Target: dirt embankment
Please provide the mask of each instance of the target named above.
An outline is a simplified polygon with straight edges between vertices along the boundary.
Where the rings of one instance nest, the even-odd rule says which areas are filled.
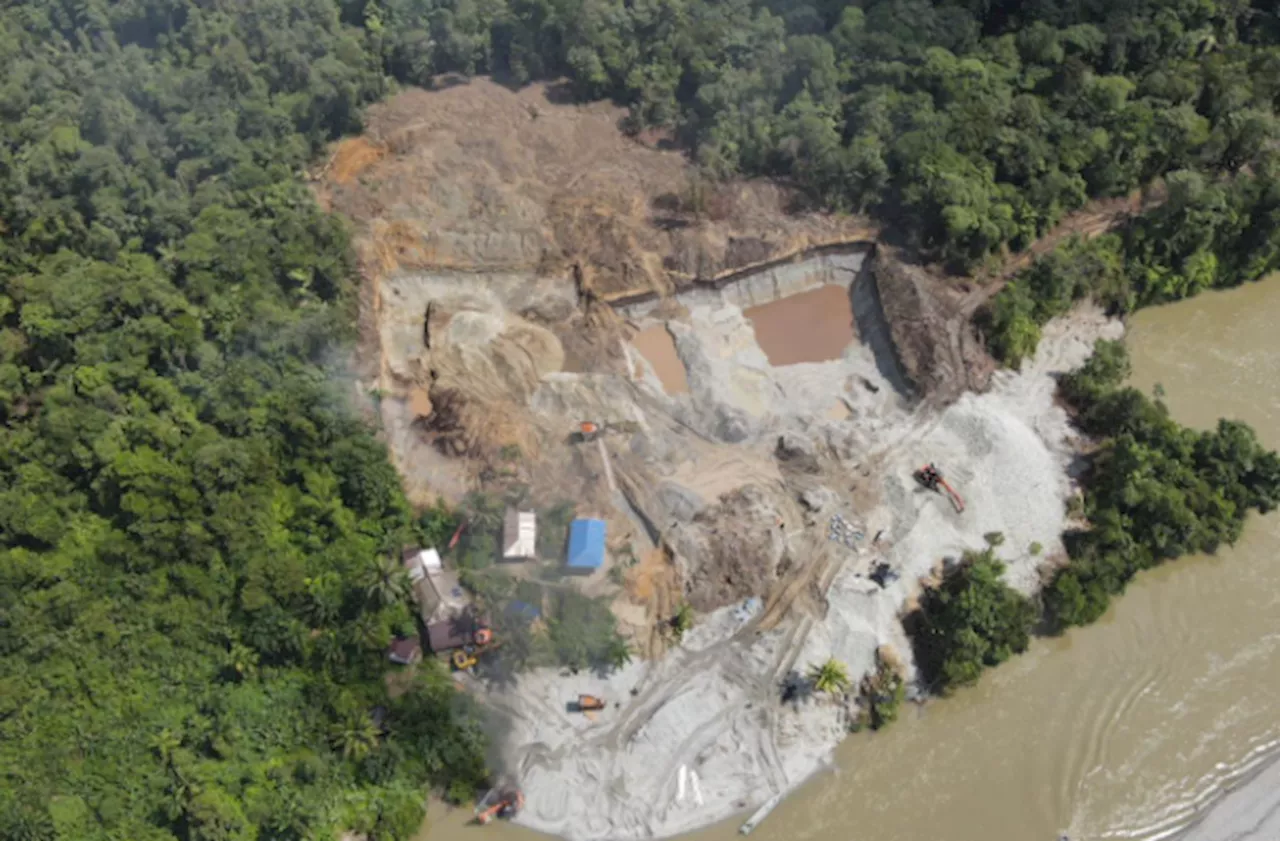
[[[841,215],[788,213],[798,197],[783,187],[763,181],[716,184],[701,178],[682,153],[643,144],[618,130],[625,112],[607,103],[568,105],[554,86],[532,85],[516,92],[483,78],[433,91],[409,89],[369,109],[366,135],[339,143],[317,178],[321,201],[355,221],[360,258],[367,273],[385,275],[400,269],[527,272],[548,276],[575,277],[582,291],[607,299],[653,291],[666,292],[680,284],[713,277],[820,245],[875,237],[877,231],[863,219]]]
[[[922,266],[905,262],[896,250],[881,244],[869,260],[868,270],[902,370],[918,394],[936,405],[948,404],[965,391],[985,391],[995,366],[972,328],[972,312],[966,308],[966,299],[956,286],[932,274]]]

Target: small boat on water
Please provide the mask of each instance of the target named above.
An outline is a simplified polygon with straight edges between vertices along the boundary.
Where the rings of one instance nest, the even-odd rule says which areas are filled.
[[[780,792],[770,798],[754,812],[751,816],[740,828],[740,834],[747,835],[751,833],[777,806],[781,801],[783,796]]]

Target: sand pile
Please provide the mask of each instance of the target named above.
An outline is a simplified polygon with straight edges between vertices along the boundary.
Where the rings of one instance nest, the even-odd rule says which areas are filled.
[[[521,823],[573,839],[622,839],[672,835],[748,810],[821,768],[848,728],[843,706],[821,698],[782,705],[779,688],[786,677],[834,655],[856,676],[874,670],[876,649],[887,644],[913,664],[899,615],[938,562],[987,545],[983,535],[999,531],[1010,583],[1027,592],[1036,589],[1042,565],[1060,548],[1073,444],[1065,414],[1053,401],[1053,375],[1084,362],[1094,337],[1118,334],[1119,326],[1093,311],[1047,327],[1040,354],[1020,373],[999,375],[990,393],[965,396],[941,412],[909,402],[882,372],[870,342],[855,341],[838,359],[775,368],[765,359],[739,306],[704,298],[681,301],[688,312],[668,325],[688,374],[689,393],[666,395],[655,377],[641,379],[635,408],[644,428],[655,435],[664,416],[697,433],[697,447],[662,451],[679,465],[647,464],[662,492],[649,495],[655,522],[677,521],[673,534],[698,526],[697,512],[743,484],[760,488],[788,521],[782,550],[797,566],[779,576],[764,614],[744,621],[742,611],[727,607],[707,616],[682,645],[657,662],[635,665],[612,677],[565,677],[550,671],[526,676],[501,702],[516,715],[509,751],[529,798]],[[927,461],[936,462],[966,500],[966,510],[957,514],[945,498],[917,487],[911,471]],[[564,702],[581,692],[603,695],[611,707],[590,723],[562,712]],[[681,765],[698,773],[704,802],[675,801]],[[852,548],[827,540],[829,519],[837,513],[861,536]],[[871,567],[883,559],[902,575],[883,589],[869,578]],[[555,379],[556,404],[565,411],[587,396]],[[772,478],[762,482],[761,460],[773,458]],[[694,541],[682,547],[691,554],[702,552]],[[540,389],[535,405],[551,404]]]

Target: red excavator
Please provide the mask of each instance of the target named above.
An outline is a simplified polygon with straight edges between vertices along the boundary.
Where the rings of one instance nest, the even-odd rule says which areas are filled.
[[[945,493],[957,513],[962,513],[965,507],[963,499],[959,495],[946,481],[941,472],[932,462],[914,472],[914,479],[924,487],[938,493]]]
[[[475,821],[482,825],[487,824],[496,817],[506,819],[513,818],[524,805],[524,795],[519,789],[512,786],[501,786],[491,789],[475,807]]]

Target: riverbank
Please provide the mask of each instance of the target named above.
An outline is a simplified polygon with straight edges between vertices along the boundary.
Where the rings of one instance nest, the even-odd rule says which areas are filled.
[[[1189,556],[1140,574],[1099,623],[1033,641],[1030,650],[948,698],[904,709],[900,722],[880,733],[847,738],[834,752],[833,772],[820,774],[788,796],[752,836],[752,841],[848,841],[850,834],[885,841],[1042,841],[1067,833],[1075,841],[1173,841],[1224,798],[1269,765],[1255,763],[1280,737],[1275,701],[1280,691],[1280,630],[1275,623],[1280,597],[1280,520],[1275,514],[1251,518],[1242,540],[1212,556]],[[1138,313],[1127,325],[1126,344],[1133,360],[1133,384],[1146,394],[1161,383],[1174,418],[1195,428],[1209,428],[1222,416],[1248,421],[1268,445],[1280,444],[1280,393],[1273,373],[1280,368],[1280,339],[1272,327],[1280,300],[1280,283],[1262,283]],[[424,841],[466,841],[474,835],[462,816],[436,813]],[[749,809],[681,841],[731,841]],[[497,841],[537,841],[548,836],[505,824],[484,830]]]
[[[1272,752],[1248,778],[1231,789],[1180,837],[1178,841],[1274,841],[1280,838],[1280,753]]]
[[[776,795],[789,792],[826,766],[850,727],[845,707],[822,697],[781,704],[780,685],[790,675],[833,656],[846,664],[855,680],[874,669],[877,649],[888,645],[913,669],[900,618],[938,562],[987,545],[984,536],[999,531],[1010,584],[1029,594],[1039,587],[1044,566],[1061,553],[1073,459],[1081,444],[1054,398],[1056,376],[1083,363],[1097,337],[1117,337],[1122,327],[1095,311],[1083,311],[1050,325],[1038,355],[1019,372],[999,372],[988,394],[967,394],[941,412],[902,401],[878,368],[873,350],[855,341],[837,361],[773,367],[755,345],[750,325],[733,306],[718,301],[714,307],[689,306],[687,317],[669,325],[688,373],[689,404],[676,408],[692,423],[736,409],[749,419],[768,413],[776,420],[762,424],[765,447],[777,439],[779,407],[764,399],[771,388],[785,388],[785,405],[797,421],[781,425],[798,437],[834,441],[842,431],[860,436],[835,467],[859,490],[813,488],[810,511],[788,524],[786,541],[791,555],[820,557],[826,564],[809,579],[799,578],[812,609],[732,606],[712,612],[675,648],[656,661],[637,662],[609,676],[539,671],[520,676],[511,688],[486,696],[506,716],[505,765],[524,787],[527,802],[518,823],[572,840],[670,837],[749,811]],[[874,386],[846,417],[813,422],[811,407],[831,398],[832,385],[855,377]],[[942,465],[967,501],[964,513],[915,486],[910,473],[924,461]],[[837,512],[856,524],[863,541],[850,549],[826,540],[828,520]],[[566,709],[565,701],[583,692],[606,698],[610,707],[592,719]],[[701,796],[679,796],[681,768],[698,772]],[[901,576],[881,589],[868,575],[881,560]],[[750,455],[756,448],[750,434],[737,446]],[[679,547],[679,529],[672,523],[672,541]]]

